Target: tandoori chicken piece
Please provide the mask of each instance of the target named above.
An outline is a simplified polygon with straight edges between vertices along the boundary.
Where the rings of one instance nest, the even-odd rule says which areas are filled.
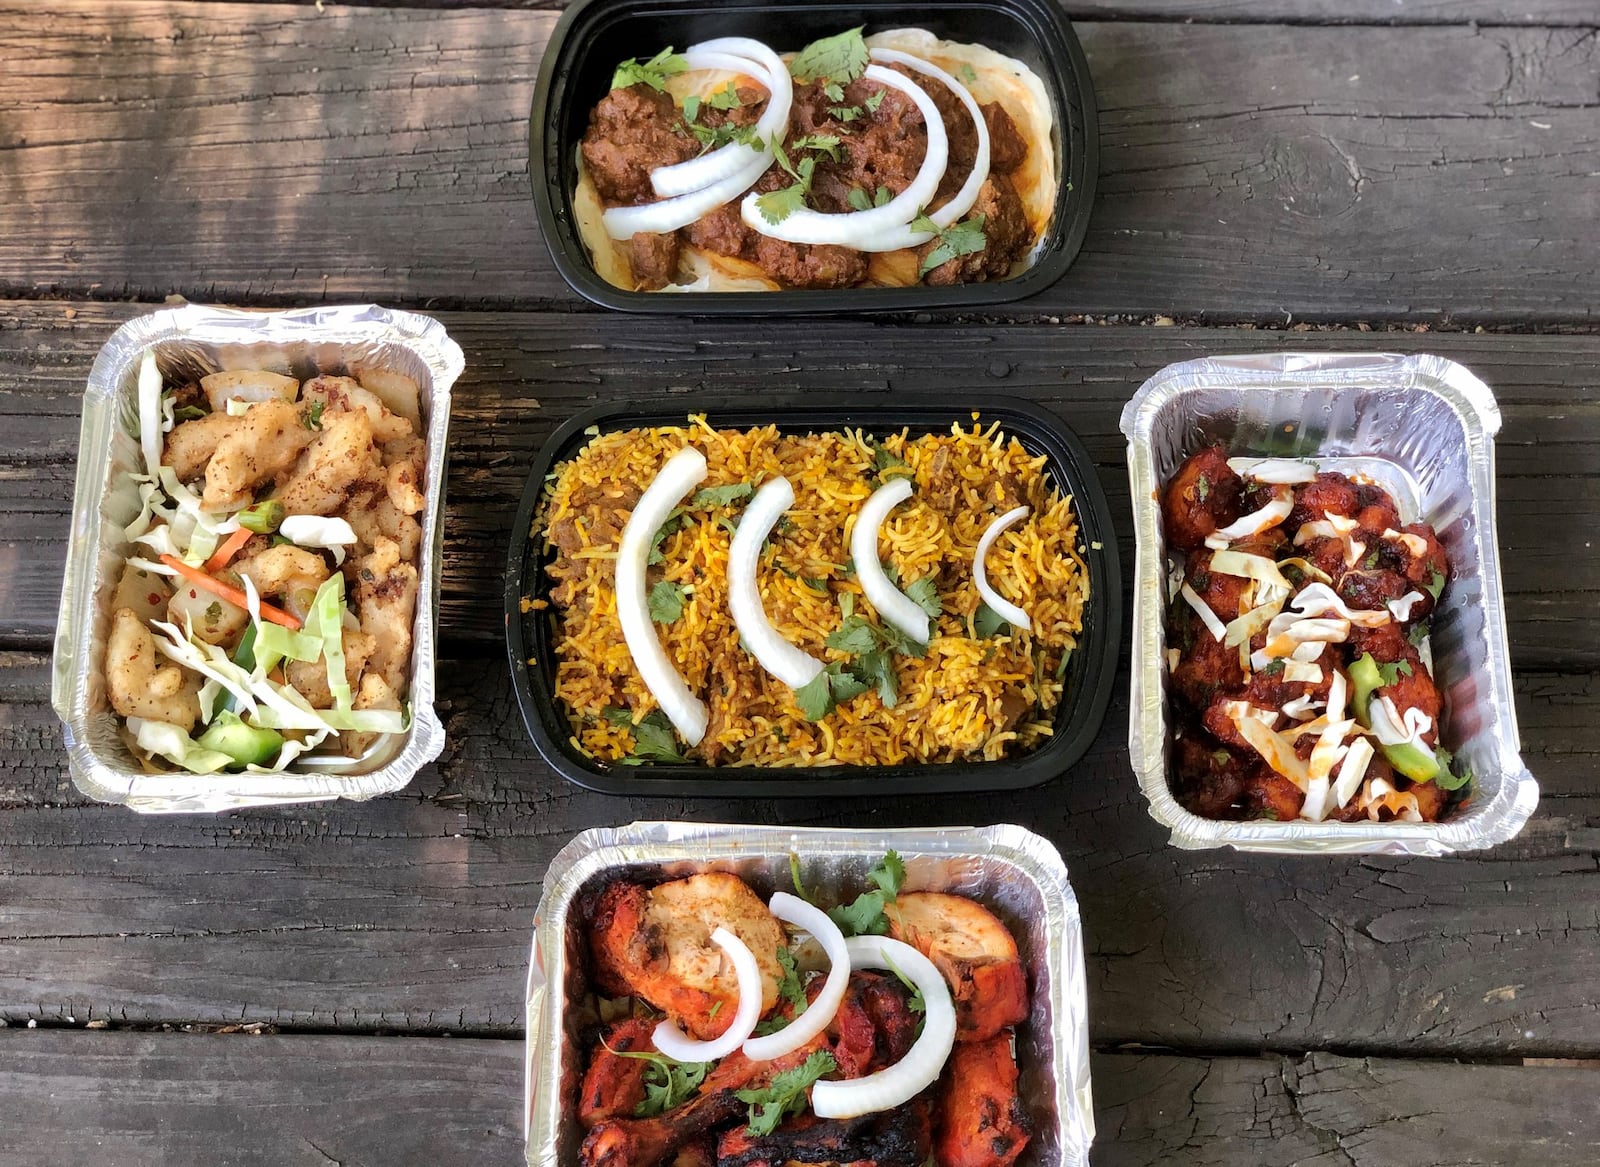
[[[630,1052],[654,1052],[651,1035],[656,1023],[645,1019],[628,1019],[607,1027],[595,1046],[579,1092],[578,1117],[583,1127],[588,1130],[602,1120],[632,1116],[645,1097],[645,1079],[650,1064],[643,1058],[618,1056]]]
[[[618,882],[607,887],[596,905],[590,939],[596,974],[602,988],[616,995],[636,995],[671,1015],[695,1038],[708,1041],[720,1035],[736,1014],[738,1002],[737,978],[722,949],[710,939],[715,928],[726,927],[749,947],[762,973],[762,1014],[776,1005],[782,972],[775,954],[788,943],[780,923],[736,874],[711,872],[646,888],[634,883]]]
[[[1028,1016],[1027,980],[1014,938],[1000,920],[978,903],[962,897],[932,892],[904,893],[884,908],[890,923],[890,935],[914,946],[933,962],[951,988],[957,1019],[957,1042],[985,1040]]]
[[[897,1062],[908,1052],[916,1038],[919,1018],[909,1007],[907,992],[898,980],[877,973],[858,970],[851,973],[844,999],[827,1029],[840,1078],[860,1077]],[[820,979],[812,984],[820,988]]]
[[[922,1167],[927,1161],[931,1143],[931,1123],[926,1102],[915,1100],[890,1111],[846,1120],[823,1120],[809,1114],[789,1120],[768,1136],[751,1136],[742,1124],[722,1135],[717,1146],[717,1167],[784,1167],[797,1164],[806,1167]]]
[[[981,1042],[957,1043],[938,1087],[938,1127],[934,1154],[939,1167],[1008,1167],[1020,1155],[1031,1137],[1031,1128],[1017,1092],[1018,1068],[1012,1052],[1012,1036],[1008,1030]]]

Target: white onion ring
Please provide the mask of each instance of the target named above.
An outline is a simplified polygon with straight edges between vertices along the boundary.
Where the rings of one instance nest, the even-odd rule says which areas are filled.
[[[792,104],[793,83],[787,68],[776,54],[761,42],[745,38],[721,38],[690,47],[683,56],[689,70],[721,69],[751,76],[764,83],[768,91],[768,106],[754,126],[757,140],[767,143],[775,136],[781,138],[787,132]],[[679,163],[655,168],[651,173],[651,184],[657,196],[668,198],[697,191],[749,168],[764,150],[739,142],[730,142],[707,154]],[[770,166],[771,151],[765,151]]]
[[[788,478],[780,476],[765,483],[746,507],[732,541],[728,561],[729,608],[737,628],[755,659],[766,671],[794,690],[814,680],[824,670],[824,664],[786,640],[773,628],[763,608],[757,584],[757,571],[761,550],[773,526],[796,499]]]
[[[609,208],[602,215],[603,224],[609,237],[616,240],[629,240],[637,233],[656,234],[669,233],[696,221],[742,194],[760,178],[771,164],[773,156],[769,150],[764,152],[744,169],[720,181],[686,195],[653,203]]]
[[[1288,485],[1308,483],[1314,480],[1317,472],[1315,466],[1297,459],[1236,457],[1227,460],[1228,467],[1241,477],[1250,477],[1267,484]]]
[[[690,1038],[673,1022],[664,1019],[651,1034],[657,1050],[668,1057],[685,1062],[709,1062],[725,1057],[741,1046],[755,1028],[762,1010],[762,976],[757,961],[749,948],[739,937],[721,926],[711,933],[711,940],[722,948],[733,964],[739,984],[739,1005],[726,1030],[717,1039],[701,1041]]]
[[[1001,597],[990,584],[987,577],[985,562],[986,556],[1001,534],[1030,513],[1030,508],[1023,504],[1003,514],[991,523],[978,543],[974,556],[973,567],[974,582],[985,603],[1010,624],[1025,631],[1031,631],[1031,621],[1026,611]]]
[[[744,224],[764,235],[789,242],[814,245],[835,244],[868,251],[880,234],[906,225],[933,199],[948,163],[948,135],[937,107],[922,88],[903,75],[876,65],[868,65],[862,76],[907,94],[918,107],[924,117],[928,134],[927,151],[919,171],[907,189],[883,206],[861,211],[826,213],[806,208],[795,210],[777,224],[768,223],[757,206],[758,194],[747,195],[740,207]]]
[[[635,506],[624,529],[615,566],[615,587],[618,615],[629,652],[645,684],[675,728],[690,747],[700,743],[708,723],[708,708],[691,692],[662,647],[649,613],[646,584],[649,553],[655,534],[687,492],[707,476],[706,457],[693,447],[686,447],[667,461]]]
[[[140,424],[140,439],[146,472],[153,480],[159,476],[163,451],[161,404],[163,380],[153,351],[147,350],[141,357],[137,381],[137,395]]]
[[[897,63],[937,79],[959,97],[972,118],[976,132],[977,146],[972,169],[963,185],[949,201],[928,216],[938,227],[949,227],[973,206],[991,169],[991,141],[987,123],[977,102],[969,90],[941,68],[919,57],[896,50],[875,48],[870,51],[872,59],[890,64]],[[887,234],[861,249],[867,251],[888,251],[919,246],[933,238],[931,233],[912,230],[908,224],[904,229]]]
[[[892,1109],[910,1100],[937,1079],[954,1046],[956,1018],[949,988],[933,963],[916,948],[884,936],[857,936],[845,941],[852,967],[890,969],[908,978],[921,993],[925,1003],[923,1030],[903,1059],[891,1066],[860,1078],[836,1081],[818,1081],[812,1088],[811,1107],[819,1118],[847,1118]]]
[[[867,600],[871,602],[882,618],[919,644],[928,644],[931,634],[929,615],[924,610],[890,582],[883,570],[878,553],[878,541],[881,527],[889,512],[901,502],[911,497],[914,489],[909,478],[897,477],[874,492],[859,510],[851,537],[851,552],[857,576]]]
[[[769,902],[769,910],[777,919],[804,929],[821,944],[830,959],[831,967],[822,988],[802,1014],[780,1031],[744,1041],[742,1052],[752,1061],[772,1060],[794,1051],[822,1032],[832,1020],[844,998],[852,966],[845,939],[839,928],[824,912],[794,895],[778,891]]]

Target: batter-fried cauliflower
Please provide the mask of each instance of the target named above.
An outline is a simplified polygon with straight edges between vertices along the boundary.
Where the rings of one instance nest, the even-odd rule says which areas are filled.
[[[289,474],[281,478],[276,496],[289,514],[333,515],[343,507],[357,483],[382,481],[382,464],[374,440],[371,422],[363,411],[348,412],[323,412],[320,421],[322,430],[300,457]]]
[[[368,663],[397,694],[404,691],[409,662],[419,578],[415,566],[400,560],[396,543],[381,536],[372,554],[361,559],[357,566],[356,604],[362,630],[372,636],[377,644]]]
[[[205,471],[206,483],[201,505],[208,511],[228,512],[250,504],[256,488],[285,471],[317,435],[309,426],[300,406],[276,398],[253,405],[241,417],[229,419],[234,425],[221,435]]]

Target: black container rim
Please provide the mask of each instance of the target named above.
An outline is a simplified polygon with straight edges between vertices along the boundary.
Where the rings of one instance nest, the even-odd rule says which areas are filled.
[[[810,315],[836,313],[882,313],[982,307],[1012,303],[1036,294],[1057,283],[1076,260],[1085,239],[1095,200],[1099,165],[1098,109],[1087,60],[1071,23],[1056,0],[918,0],[858,0],[853,4],[821,2],[760,3],[755,0],[576,0],[560,17],[546,45],[530,113],[528,166],[540,231],[556,269],[574,291],[596,305],[618,311],[663,315]],[[559,78],[565,80],[573,37],[625,7],[647,14],[725,9],[734,13],[779,9],[791,13],[838,10],[849,19],[871,20],[874,9],[1003,12],[1026,26],[1037,37],[1044,59],[1055,66],[1041,77],[1053,96],[1062,156],[1055,211],[1036,262],[1022,274],[1003,280],[941,287],[861,288],[759,292],[698,292],[677,294],[627,291],[613,286],[597,274],[574,228],[563,176],[559,108],[550,103]]]
[[[1107,501],[1092,459],[1073,431],[1054,412],[1019,397],[986,395],[979,406],[865,404],[859,395],[794,393],[757,402],[740,396],[707,396],[690,405],[677,396],[639,396],[598,404],[565,421],[535,454],[513,526],[505,574],[506,641],[514,691],[523,722],[538,752],[556,773],[577,786],[607,794],[640,797],[835,797],[965,793],[1033,788],[1063,775],[1086,754],[1099,733],[1115,682],[1121,635],[1122,595],[1118,551]],[[575,453],[594,431],[680,424],[692,413],[705,415],[713,426],[739,428],[772,424],[795,432],[824,432],[852,426],[883,434],[905,428],[937,433],[974,412],[1049,459],[1046,468],[1064,494],[1071,494],[1090,586],[1081,635],[1067,674],[1069,699],[1056,715],[1055,734],[1039,749],[1015,759],[888,766],[834,766],[792,769],[669,765],[611,766],[588,757],[572,746],[570,725],[558,707],[546,667],[531,667],[541,639],[527,631],[534,621],[521,605],[543,582],[527,578],[543,556],[530,531],[547,476],[558,461]]]

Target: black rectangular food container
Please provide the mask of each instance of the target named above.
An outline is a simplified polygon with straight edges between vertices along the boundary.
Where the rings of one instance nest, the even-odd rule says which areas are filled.
[[[558,464],[576,455],[596,432],[683,424],[689,411],[680,397],[607,402],[581,413],[558,428],[535,457],[513,528],[507,564],[505,599],[507,642],[514,687],[524,721],[538,750],[555,771],[579,786],[614,795],[672,797],[804,797],[955,793],[1032,787],[1060,776],[1085,754],[1100,728],[1114,682],[1121,627],[1120,571],[1108,507],[1091,459],[1074,434],[1052,412],[1017,398],[995,397],[981,402],[981,422],[995,423],[1033,454],[1047,456],[1046,472],[1063,493],[1071,495],[1090,586],[1078,648],[1070,658],[1062,707],[1056,711],[1054,736],[1038,750],[1015,759],[889,766],[836,766],[790,769],[657,764],[611,765],[586,756],[573,745],[571,725],[554,696],[556,664],[551,611],[522,612],[522,599],[547,593],[544,540],[528,537],[546,480]],[[863,403],[859,396],[790,393],[769,395],[761,404],[742,398],[709,398],[694,405],[712,427],[745,429],[773,424],[788,434],[860,428],[880,438],[907,428],[914,434],[947,431],[952,422],[970,423],[972,406]]]
[[[1098,165],[1096,103],[1087,64],[1076,36],[1055,0],[859,0],[855,3],[751,3],[747,0],[577,0],[557,22],[542,63],[531,113],[529,165],[541,231],[560,273],[579,294],[604,307],[635,312],[763,316],[778,314],[914,310],[995,305],[1029,297],[1056,282],[1075,259],[1085,235],[1094,198]],[[576,147],[587,128],[590,111],[606,93],[616,65],[630,57],[648,58],[669,45],[678,49],[719,35],[761,38],[782,53],[864,23],[866,34],[897,27],[926,28],[942,39],[982,44],[1025,62],[1043,81],[1053,105],[1055,150],[1060,178],[1054,215],[1035,265],[1013,279],[947,287],[861,288],[759,292],[658,293],[623,291],[595,273],[570,211],[570,197],[577,184]]]

